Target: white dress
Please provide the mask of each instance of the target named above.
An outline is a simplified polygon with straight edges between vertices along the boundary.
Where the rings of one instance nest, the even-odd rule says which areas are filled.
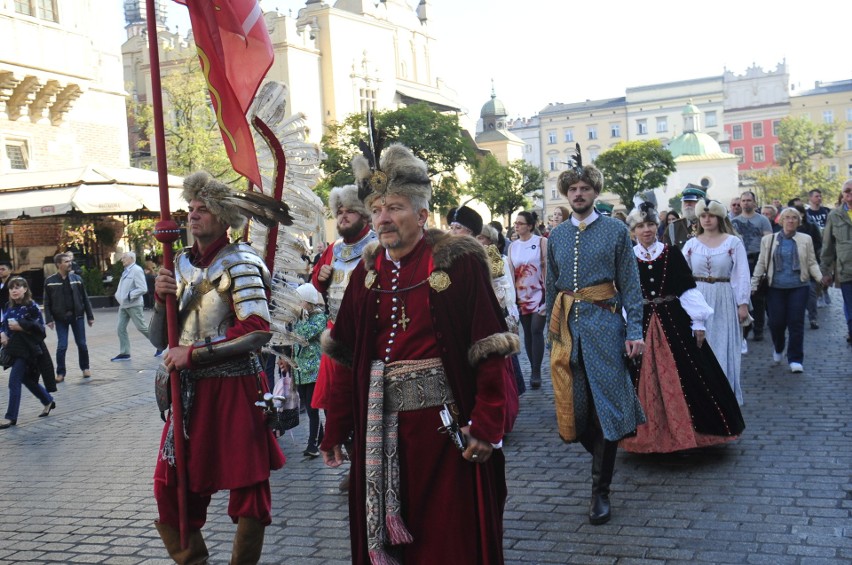
[[[744,404],[740,381],[742,330],[739,323],[737,308],[739,304],[748,304],[750,296],[750,276],[746,252],[741,240],[735,236],[729,235],[717,248],[709,248],[699,241],[697,237],[689,239],[684,246],[683,253],[696,280],[698,290],[703,294],[708,305],[713,309],[714,313],[705,320],[706,339],[725,373],[739,404]],[[730,281],[707,282],[698,279],[711,277],[729,279]]]

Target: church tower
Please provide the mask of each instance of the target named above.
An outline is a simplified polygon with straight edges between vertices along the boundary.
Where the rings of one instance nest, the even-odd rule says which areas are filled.
[[[124,0],[124,7],[127,35],[128,38],[141,34],[147,25],[147,19],[146,0]],[[166,5],[167,0],[156,0],[156,18],[158,30],[165,29],[167,12]]]

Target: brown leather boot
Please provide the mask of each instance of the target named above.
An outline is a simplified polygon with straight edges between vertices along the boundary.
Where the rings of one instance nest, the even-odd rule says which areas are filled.
[[[259,562],[262,552],[264,537],[265,526],[255,519],[246,517],[240,517],[238,521],[237,530],[234,540],[230,565],[255,565]]]
[[[180,541],[180,533],[178,529],[168,525],[155,521],[156,528],[171,558],[179,565],[206,565],[209,557],[209,553],[200,530],[194,530],[189,532],[188,539],[188,548],[182,549]]]

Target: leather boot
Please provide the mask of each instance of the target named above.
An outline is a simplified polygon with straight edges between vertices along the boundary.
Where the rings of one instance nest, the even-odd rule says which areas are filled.
[[[189,532],[188,539],[188,548],[182,549],[180,541],[180,533],[178,529],[168,525],[155,521],[155,526],[171,558],[179,565],[205,565],[209,557],[209,553],[200,530],[194,530]]]
[[[265,526],[255,519],[241,516],[238,520],[237,531],[234,540],[230,565],[255,565],[259,562],[262,552],[264,537]]]
[[[589,512],[589,520],[592,525],[600,525],[610,521],[611,511],[609,498],[610,488],[614,467],[617,448],[617,442],[611,442],[606,440],[601,436],[596,443],[593,455],[592,478],[592,495]]]

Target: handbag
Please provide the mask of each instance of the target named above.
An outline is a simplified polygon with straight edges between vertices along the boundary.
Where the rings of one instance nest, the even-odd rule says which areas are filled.
[[[752,294],[759,297],[763,297],[767,294],[769,286],[768,275],[764,274],[759,278],[756,289]]]
[[[4,369],[10,367],[13,363],[13,359],[8,353],[6,345],[2,345],[0,348],[0,364]]]
[[[286,401],[276,401],[276,405],[280,402],[277,412],[277,420],[274,427],[281,432],[296,428],[299,424],[299,417],[300,407],[299,398],[294,381],[289,371],[283,374],[279,374],[274,386],[273,395],[285,397]]]
[[[772,265],[773,258],[772,254],[775,242],[775,236],[774,233],[768,256],[766,270],[760,277],[756,286],[756,288],[751,294],[758,297],[764,297],[768,294],[769,284],[768,272]]]

